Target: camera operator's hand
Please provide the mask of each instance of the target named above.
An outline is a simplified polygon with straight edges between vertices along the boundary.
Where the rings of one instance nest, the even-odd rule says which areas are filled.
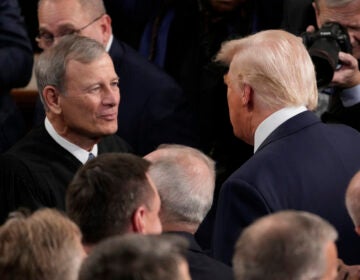
[[[334,75],[332,80],[331,85],[338,86],[344,88],[350,88],[360,84],[360,72],[358,67],[358,63],[357,59],[350,54],[342,52],[339,52],[339,59],[341,63],[342,64],[340,68],[334,72]]]
[[[315,32],[316,28],[314,27],[316,26],[310,25],[306,28],[306,32],[311,32],[309,33]]]
[[[336,280],[359,280],[360,278],[360,265],[347,265],[340,259],[338,259],[338,274]]]

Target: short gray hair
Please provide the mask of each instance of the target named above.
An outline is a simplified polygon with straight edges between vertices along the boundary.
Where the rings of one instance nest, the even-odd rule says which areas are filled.
[[[66,69],[70,60],[74,60],[84,64],[90,63],[94,61],[106,52],[105,48],[101,43],[89,38],[77,35],[67,35],[62,38],[57,45],[44,51],[44,52],[40,54],[35,67],[35,74],[40,98],[44,105],[43,94],[44,88],[49,85],[53,86],[59,90],[61,94],[66,94]]]
[[[288,280],[317,279],[325,274],[326,268],[326,246],[337,239],[337,233],[334,227],[317,215],[301,211],[287,210],[268,215],[259,219],[245,229],[238,240],[235,247],[235,253],[233,259],[233,266],[236,279],[258,280],[262,279],[277,280]]]
[[[158,189],[162,204],[160,215],[162,219],[174,221],[190,222],[198,225],[202,222],[212,205],[215,183],[215,165],[213,160],[197,149],[185,146],[172,144],[174,145],[162,145],[155,151],[146,156],[152,163],[149,170],[149,174]]]

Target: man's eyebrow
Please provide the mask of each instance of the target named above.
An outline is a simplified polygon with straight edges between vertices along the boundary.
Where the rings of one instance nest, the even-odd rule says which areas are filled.
[[[61,30],[70,29],[76,29],[74,25],[71,23],[65,23],[61,25],[56,28],[61,31]],[[53,33],[51,32],[46,28],[44,27],[39,27],[39,32],[40,32]]]

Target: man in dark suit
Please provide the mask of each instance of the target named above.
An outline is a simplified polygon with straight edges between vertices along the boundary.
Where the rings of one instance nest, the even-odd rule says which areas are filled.
[[[25,126],[23,117],[20,112],[10,94],[10,90],[13,88],[26,86],[31,77],[33,61],[33,55],[30,41],[27,34],[18,4],[16,0],[0,0],[0,64],[2,69],[0,73],[0,153],[6,150],[12,145],[25,133]]]
[[[46,113],[45,123],[32,131],[4,154],[0,158],[0,222],[4,220],[9,212],[19,207],[26,207],[32,210],[43,207],[53,207],[65,210],[65,194],[68,184],[79,167],[86,162],[89,158],[105,152],[125,152],[130,150],[128,144],[114,134],[117,130],[117,120],[118,106],[120,98],[118,84],[119,79],[116,73],[111,59],[101,44],[94,40],[76,35],[72,35],[61,40],[58,45],[40,55],[35,70],[39,91]]]
[[[338,254],[347,264],[360,263],[359,251],[360,243],[355,234],[344,204],[344,195],[347,184],[352,176],[360,167],[360,134],[355,130],[345,125],[323,124],[313,112],[317,102],[317,90],[314,66],[306,49],[299,38],[285,31],[273,30],[261,32],[243,39],[231,41],[224,45],[218,55],[218,60],[229,64],[229,71],[225,78],[228,89],[228,100],[231,121],[235,135],[254,146],[254,155],[228,178],[223,185],[219,197],[214,237],[214,251],[217,258],[229,263],[232,256],[235,242],[243,228],[261,216],[284,209],[298,209],[315,213],[326,219],[335,226],[339,233]]]
[[[111,19],[106,13],[102,0],[60,0],[56,1],[40,0],[38,9],[39,31],[38,43],[41,48],[46,49],[57,43],[59,37],[69,33],[77,33],[97,40],[105,46],[113,60],[116,72],[120,78],[119,84],[121,96],[118,119],[119,124],[118,135],[125,139],[133,148],[137,154],[143,155],[153,150],[161,143],[179,143],[193,146],[197,146],[197,141],[195,120],[188,104],[187,99],[176,82],[166,74],[149,62],[126,44],[116,39],[112,34]]]
[[[164,232],[171,234],[179,235],[187,239],[189,243],[187,258],[189,265],[192,280],[221,279],[233,279],[231,268],[220,262],[206,255],[195,239],[194,234],[210,209],[213,201],[215,182],[215,166],[214,161],[198,150],[193,148],[180,145],[163,145],[154,151],[144,157],[153,163],[150,167],[149,174],[158,189],[161,199],[161,206],[160,217]]]

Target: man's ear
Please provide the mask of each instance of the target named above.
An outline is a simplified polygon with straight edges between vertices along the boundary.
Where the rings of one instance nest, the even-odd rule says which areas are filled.
[[[146,234],[145,227],[145,222],[144,218],[146,213],[146,209],[144,205],[142,205],[138,207],[134,213],[132,219],[132,231],[136,233]]]
[[[56,114],[60,114],[62,112],[60,98],[59,96],[60,94],[56,88],[52,86],[46,86],[43,91],[43,96],[44,102],[49,111],[50,111]]]
[[[102,34],[103,34],[103,42],[101,42],[105,45],[108,41],[110,37],[111,33],[112,35],[111,19],[109,15],[106,14],[102,16],[100,25]]]
[[[321,26],[320,17],[320,13],[319,8],[313,0],[312,5],[315,13],[317,25],[319,27]]]
[[[253,107],[253,103],[254,93],[253,89],[250,85],[246,84],[244,84],[243,88],[242,99],[242,103],[248,107],[248,109],[252,109]]]

